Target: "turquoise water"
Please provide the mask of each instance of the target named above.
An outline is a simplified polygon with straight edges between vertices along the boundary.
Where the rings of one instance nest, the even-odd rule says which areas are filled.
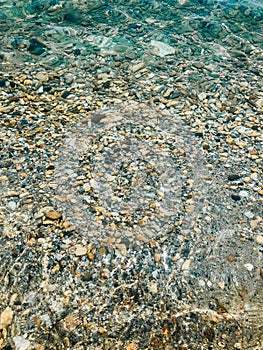
[[[84,1],[37,0],[39,1],[0,1],[0,26],[0,56],[1,60],[15,62],[42,62],[47,65],[60,66],[63,62],[67,65],[76,64],[81,65],[94,54],[105,56],[110,60],[139,58],[144,55],[156,57],[156,49],[161,57],[172,55],[183,58],[220,61],[235,58],[242,60],[248,59],[256,61],[260,59],[258,53],[263,47],[263,1],[209,0],[139,1]],[[172,48],[170,53],[165,52],[160,54],[159,49],[152,45],[153,41],[165,43]]]

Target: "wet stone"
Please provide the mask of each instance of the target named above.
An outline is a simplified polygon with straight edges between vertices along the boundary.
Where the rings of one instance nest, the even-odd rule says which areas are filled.
[[[236,195],[232,194],[231,197],[234,201],[240,201],[241,199],[242,198],[238,195]]]
[[[235,181],[239,180],[242,176],[237,174],[231,174],[233,175],[229,175],[228,178],[229,181]]]

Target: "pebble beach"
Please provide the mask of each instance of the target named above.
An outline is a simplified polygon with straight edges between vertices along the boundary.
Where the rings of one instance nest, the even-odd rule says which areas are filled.
[[[135,0],[121,3],[110,1],[62,1],[0,2],[3,10],[0,19],[0,235],[0,350],[88,349],[93,350],[148,350],[162,349],[173,350],[263,349],[263,233],[262,201],[263,197],[262,167],[263,57],[263,7],[259,2],[189,1],[155,1],[143,2]]]

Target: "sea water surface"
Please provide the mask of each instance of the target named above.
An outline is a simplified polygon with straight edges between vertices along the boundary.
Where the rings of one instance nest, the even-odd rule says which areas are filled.
[[[259,0],[199,0],[149,1],[106,1],[100,0],[88,1],[31,0],[33,1],[0,1],[0,26],[0,59],[16,62],[44,62],[49,65],[58,66],[62,64],[69,65],[79,63],[84,60],[89,60],[90,55],[99,52],[110,59],[136,56],[138,58],[146,54],[157,54],[162,57],[166,55],[176,53],[178,58],[199,59],[203,61],[209,58],[215,61],[224,60],[232,56],[244,59],[246,55],[253,60],[258,60],[258,50],[262,50],[263,42],[262,26],[263,16],[263,3]]]

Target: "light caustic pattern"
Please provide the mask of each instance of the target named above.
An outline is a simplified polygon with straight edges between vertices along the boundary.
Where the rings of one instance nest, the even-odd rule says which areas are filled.
[[[208,171],[200,143],[187,125],[183,124],[178,116],[172,111],[154,109],[147,106],[134,103],[96,111],[74,125],[64,141],[58,153],[55,175],[57,186],[57,203],[65,218],[79,234],[94,243],[109,243],[117,246],[122,243],[131,248],[135,245],[147,242],[158,237],[169,237],[170,245],[178,247],[178,260],[173,263],[179,277],[182,272],[185,283],[189,277],[189,283],[195,287],[199,302],[206,304],[207,300],[225,300],[237,319],[242,319],[241,325],[260,333],[262,318],[256,310],[261,303],[262,288],[259,271],[260,267],[260,254],[252,238],[244,244],[239,238],[245,224],[243,213],[247,203],[241,203],[237,206],[224,184],[227,177],[228,168],[223,164],[213,171]],[[236,263],[229,260],[233,254],[238,258]],[[240,310],[240,292],[244,307]]]
[[[95,112],[88,118],[77,123],[73,128],[64,142],[60,150],[56,168],[57,196],[58,202],[66,217],[80,233],[97,242],[110,239],[114,243],[123,242],[130,244],[138,241],[148,241],[157,235],[164,234],[171,230],[176,221],[181,220],[186,204],[189,213],[194,211],[194,198],[185,201],[184,193],[187,186],[192,188],[196,184],[200,185],[200,170],[203,165],[202,156],[196,140],[191,134],[186,126],[181,125],[173,114],[135,105],[119,109],[106,109]],[[199,165],[193,168],[193,163]]]

